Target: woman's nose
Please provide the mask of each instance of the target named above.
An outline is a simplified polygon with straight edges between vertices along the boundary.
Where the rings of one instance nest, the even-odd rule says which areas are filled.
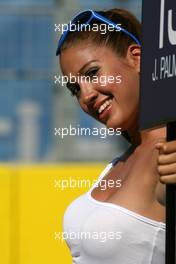
[[[98,91],[97,91],[92,83],[82,83],[81,86],[81,92],[82,102],[87,105],[89,105],[95,102],[95,101],[98,96]]]

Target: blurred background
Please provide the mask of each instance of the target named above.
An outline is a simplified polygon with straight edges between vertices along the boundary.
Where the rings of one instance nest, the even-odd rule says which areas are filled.
[[[122,137],[110,137],[103,139],[97,136],[68,136],[62,139],[54,135],[54,129],[72,126],[102,128],[101,124],[86,116],[80,109],[76,101],[65,88],[54,82],[54,76],[60,74],[58,59],[55,55],[59,33],[55,28],[55,24],[68,23],[73,14],[85,9],[103,10],[115,7],[129,9],[141,20],[141,0],[91,0],[87,1],[78,0],[0,0],[0,163],[0,263],[6,264],[71,263],[69,252],[64,243],[59,242],[54,239],[54,232],[62,229],[62,219],[65,208],[73,199],[86,190],[69,190],[65,192],[58,190],[54,187],[54,181],[72,176],[90,178],[97,178],[104,165],[125,150],[127,143]]]

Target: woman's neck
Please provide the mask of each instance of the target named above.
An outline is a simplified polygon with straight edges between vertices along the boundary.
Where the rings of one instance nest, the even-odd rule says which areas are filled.
[[[160,141],[165,141],[166,139],[166,128],[164,125],[163,127],[155,128],[139,131],[136,129],[132,129],[128,130],[128,134],[131,140],[132,145],[135,147],[139,146],[140,145],[144,145],[152,143],[153,144],[154,142],[154,144]]]

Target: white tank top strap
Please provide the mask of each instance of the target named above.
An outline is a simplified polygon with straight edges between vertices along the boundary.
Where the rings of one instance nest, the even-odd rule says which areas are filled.
[[[110,162],[100,174],[97,181],[93,185],[89,190],[88,193],[91,194],[91,193],[95,187],[97,187],[99,183],[106,175],[111,169],[114,165],[115,167],[115,164],[117,164],[121,157],[122,156],[118,157],[120,156],[117,157]]]
[[[96,181],[88,191],[89,195],[95,187],[97,187],[99,183],[102,179],[102,177],[103,179],[110,170],[113,166],[112,163],[109,163],[105,168],[100,174],[97,181]]]

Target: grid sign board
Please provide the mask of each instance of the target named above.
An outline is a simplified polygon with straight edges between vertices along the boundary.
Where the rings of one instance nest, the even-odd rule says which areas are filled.
[[[171,121],[176,121],[176,0],[157,0],[153,1],[143,0],[142,15],[142,51],[141,74],[141,79],[140,102],[141,106],[140,115],[140,129],[144,129],[149,128],[170,122]]]

